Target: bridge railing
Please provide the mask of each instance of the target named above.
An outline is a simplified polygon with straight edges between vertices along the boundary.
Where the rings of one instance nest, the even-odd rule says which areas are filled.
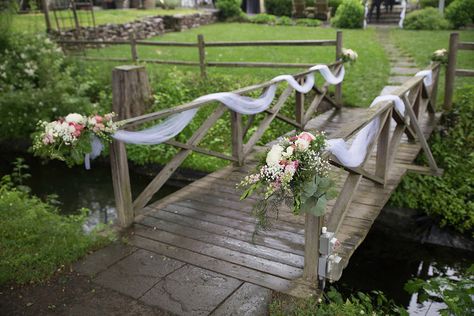
[[[230,161],[241,166],[274,120],[279,120],[302,130],[306,124],[316,113],[324,101],[336,108],[341,108],[340,103],[328,94],[329,84],[318,85],[313,88],[314,96],[305,100],[305,96],[289,86],[278,95],[275,103],[264,112],[264,117],[257,123],[254,115],[249,115],[245,125],[242,119],[242,115],[229,109],[222,104],[218,105],[185,142],[170,140],[164,143],[181,149],[162,169],[143,191],[132,201],[127,155],[125,146],[122,142],[114,140],[110,152],[113,181],[119,222],[123,226],[128,226],[133,222],[135,215],[142,210],[176,170],[192,152],[211,156]],[[231,140],[232,154],[214,151],[203,147],[199,144],[209,131],[228,110],[230,112]],[[178,113],[193,109],[206,107],[218,103],[214,101],[194,101],[182,105],[160,111],[131,118],[119,117],[119,119],[123,119],[124,129],[137,128],[148,122],[162,119]],[[121,73],[117,80],[113,79],[113,110],[117,113],[129,113],[121,107],[125,104],[130,104],[124,99],[124,82],[128,81]],[[275,83],[271,81],[243,88],[232,92],[243,95],[264,90]],[[294,96],[294,117],[285,116],[281,110],[288,102]],[[328,65],[334,74],[338,75],[344,65],[340,60]],[[302,83],[309,72],[305,71],[294,75],[295,79]],[[114,72],[120,70],[118,66]]]
[[[451,33],[449,42],[448,57],[448,63],[446,71],[445,88],[444,109],[447,110],[451,109],[453,100],[455,79],[457,76],[464,77],[474,77],[474,69],[457,69],[457,55],[459,50],[467,50],[474,51],[474,42],[459,42],[459,33]]]
[[[420,125],[420,120],[426,111],[428,114],[428,120],[434,124],[435,120],[436,98],[440,67],[440,63],[434,63],[426,69],[432,71],[432,84],[427,87],[422,76],[417,76],[410,78],[401,86],[390,93],[403,99],[405,114],[400,113],[392,101],[383,101],[367,109],[366,115],[332,134],[330,138],[342,138],[347,140],[372,121],[378,119],[380,123],[374,139],[368,148],[365,159],[359,167],[355,168],[346,167],[339,163],[335,157],[330,158],[332,164],[348,172],[338,196],[326,220],[327,230],[337,233],[340,228],[349,209],[353,198],[363,177],[377,185],[383,186],[387,185],[388,176],[394,166],[418,172],[438,175],[442,174],[434,159]],[[395,156],[405,134],[409,142],[418,142],[428,159],[429,167],[409,165],[404,165],[395,162]],[[308,249],[311,245],[305,244],[305,275],[311,279],[315,279],[317,275],[316,271],[317,261],[309,266],[306,265],[306,258],[317,256],[318,252],[317,246],[313,249]],[[310,235],[317,241],[322,220],[310,222],[307,217],[306,233]],[[334,269],[332,279],[338,280],[337,270]],[[313,245],[319,245],[315,241]]]

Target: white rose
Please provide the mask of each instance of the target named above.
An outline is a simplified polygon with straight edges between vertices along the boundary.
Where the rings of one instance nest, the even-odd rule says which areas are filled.
[[[278,166],[281,159],[283,150],[283,147],[279,145],[273,145],[271,149],[268,153],[266,159],[266,163],[270,166]]]
[[[86,119],[81,115],[77,113],[72,113],[68,115],[67,115],[65,119],[66,122],[71,123],[75,123],[82,124],[84,123]]]
[[[447,50],[445,49],[438,49],[440,50],[436,50],[434,53],[434,55],[438,57],[442,57],[447,54]]]
[[[290,157],[294,152],[294,148],[292,146],[288,146],[290,147],[287,147],[286,151],[282,153],[282,157],[283,156],[286,158]]]
[[[307,140],[299,138],[295,143],[297,149],[301,151],[303,151],[307,150],[309,146],[309,142]]]

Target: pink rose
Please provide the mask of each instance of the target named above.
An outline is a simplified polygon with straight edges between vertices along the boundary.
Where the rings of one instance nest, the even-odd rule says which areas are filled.
[[[84,126],[80,124],[76,123],[69,123],[69,125],[74,127],[74,132],[72,132],[72,135],[75,137],[79,137],[81,135],[82,131],[84,128]]]
[[[44,136],[42,140],[43,144],[47,145],[53,143],[54,140],[52,135],[48,134],[44,135]]]
[[[105,129],[105,125],[101,123],[99,123],[95,125],[93,129],[94,133],[95,132],[103,131]]]
[[[310,133],[306,132],[302,132],[298,137],[305,140],[309,143],[314,140],[315,140],[315,136]]]
[[[97,123],[102,123],[103,121],[103,117],[99,115],[95,115],[94,117]]]

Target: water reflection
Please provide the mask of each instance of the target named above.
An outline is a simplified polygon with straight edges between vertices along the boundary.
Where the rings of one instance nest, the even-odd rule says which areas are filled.
[[[392,298],[398,304],[407,308],[411,315],[439,315],[438,310],[445,307],[440,303],[429,303],[420,304],[417,300],[417,294],[411,295],[403,289],[406,282],[415,277],[427,280],[434,276],[448,276],[454,279],[459,278],[459,273],[466,270],[474,260],[474,255],[468,252],[458,251],[453,249],[407,241],[385,233],[377,228],[377,221],[364,242],[357,250],[351,259],[348,266],[344,271],[342,278],[336,285],[341,291],[348,293],[355,291],[369,292],[373,290],[382,290],[388,298]]]

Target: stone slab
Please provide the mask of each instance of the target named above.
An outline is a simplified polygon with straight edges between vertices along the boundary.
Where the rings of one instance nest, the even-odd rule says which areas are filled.
[[[137,248],[124,244],[120,242],[116,242],[89,255],[84,258],[73,265],[73,269],[80,274],[83,275],[92,277],[104,270],[108,267],[134,252]]]
[[[397,67],[412,68],[416,68],[417,66],[414,62],[408,61],[393,61],[392,63],[392,67]]]
[[[214,316],[226,316],[230,315],[235,316],[253,316],[268,315],[268,307],[271,301],[272,295],[272,291],[266,288],[246,282],[217,308],[211,315]]]
[[[419,70],[415,68],[399,67],[392,67],[391,70],[391,74],[402,75],[406,75],[411,76],[417,73],[418,71]]]
[[[158,307],[179,315],[208,315],[223,301],[241,285],[242,281],[217,273],[190,265],[187,265],[169,275],[161,281],[142,297],[140,300],[147,305]]]
[[[178,269],[184,265],[184,263],[155,253],[140,249],[121,261],[115,264],[105,271],[99,274],[93,281],[105,287],[110,288],[119,292],[130,296],[137,299],[145,293],[164,277]]]

